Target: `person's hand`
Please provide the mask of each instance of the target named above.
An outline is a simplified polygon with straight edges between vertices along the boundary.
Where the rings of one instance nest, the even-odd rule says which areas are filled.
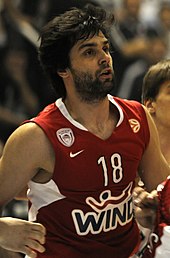
[[[134,190],[133,195],[133,199],[134,207],[135,217],[138,223],[145,228],[147,228],[152,229],[152,228],[154,225],[156,217],[156,213],[158,205],[157,191],[155,190],[150,193],[149,193],[142,188],[140,187],[136,187]]]
[[[46,231],[43,225],[42,225],[38,223],[29,222],[24,220],[8,217],[3,217],[5,218],[0,218],[0,246],[3,248],[11,251],[23,253],[27,255],[31,258],[36,258],[37,256],[37,252],[44,253],[45,249],[43,245],[45,242],[45,237]]]

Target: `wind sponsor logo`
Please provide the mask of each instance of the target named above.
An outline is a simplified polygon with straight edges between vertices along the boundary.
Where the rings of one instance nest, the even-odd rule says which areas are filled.
[[[91,207],[93,211],[85,213],[81,209],[76,209],[72,211],[72,216],[76,231],[78,235],[86,235],[89,233],[94,234],[98,234],[103,231],[103,232],[107,232],[116,229],[120,224],[121,226],[125,225],[131,221],[133,217],[132,193],[132,192],[132,181],[122,192],[122,194],[118,196],[112,196],[110,190],[106,190],[99,195],[100,203],[92,197],[86,198],[86,203]]]

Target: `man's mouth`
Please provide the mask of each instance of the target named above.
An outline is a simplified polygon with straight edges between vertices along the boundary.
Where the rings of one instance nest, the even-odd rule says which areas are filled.
[[[104,69],[100,74],[99,77],[105,79],[112,79],[113,75],[112,74],[112,70],[109,68]]]

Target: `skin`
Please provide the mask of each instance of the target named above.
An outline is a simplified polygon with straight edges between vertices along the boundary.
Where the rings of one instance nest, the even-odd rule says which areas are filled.
[[[159,136],[160,141],[160,145],[162,153],[169,164],[170,164],[170,140],[169,136],[170,126],[170,80],[166,80],[161,86],[157,95],[155,99],[149,99],[146,101],[144,103],[147,109],[151,115],[157,128]],[[147,227],[152,228],[154,224],[155,220],[155,211],[157,207],[157,192],[155,191],[149,193],[145,191],[142,188],[138,187],[134,189],[134,202],[136,207],[135,212],[136,217],[138,221],[143,227]]]
[[[158,94],[154,100],[148,100],[144,103],[150,113],[156,125],[158,132],[160,140],[161,150],[168,163],[170,164],[170,141],[169,137],[170,123],[170,80],[164,82],[161,86]]]
[[[31,258],[36,258],[37,256],[37,251],[41,253],[45,251],[45,247],[44,249],[43,245],[45,242],[45,229],[42,225],[38,223],[34,223],[26,221],[19,219],[4,217],[6,218],[0,218],[0,246],[5,249],[7,250],[11,250],[17,252],[21,252],[28,255]],[[6,255],[2,257],[8,257],[8,253],[10,257],[20,257],[19,254],[10,253],[9,253],[4,250],[0,250],[0,254],[2,254]]]
[[[104,36],[101,32],[100,34],[88,39],[85,41],[78,41],[73,47],[70,52],[70,59],[71,67],[61,71],[56,71],[63,79],[67,93],[64,101],[70,115],[77,121],[87,128],[91,133],[104,140],[110,136],[115,128],[118,118],[117,110],[111,106],[106,94],[103,97],[103,91],[109,91],[113,80],[113,74],[112,59],[109,50],[109,44]],[[33,123],[28,123],[19,127],[9,138],[5,146],[0,162],[0,206],[4,205],[20,192],[28,182],[30,180],[40,183],[46,183],[52,178],[55,162],[54,152],[50,142],[40,127]],[[170,172],[170,168],[161,154],[157,132],[154,124],[149,114],[146,109],[146,113],[151,134],[150,141],[141,161],[140,166],[142,170],[141,177],[145,184],[148,190],[154,189],[158,183],[164,180]],[[77,89],[78,85],[75,85],[75,73],[78,77],[80,72],[91,74],[92,81],[98,79],[103,89],[99,96],[89,100],[83,98],[83,95]],[[86,93],[89,97],[89,89],[86,84]],[[24,242],[25,240],[19,235],[16,237]],[[106,69],[110,72],[107,74],[103,73]]]

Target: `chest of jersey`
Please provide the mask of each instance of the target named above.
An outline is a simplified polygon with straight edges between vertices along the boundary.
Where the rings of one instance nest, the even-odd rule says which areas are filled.
[[[125,185],[134,180],[139,163],[140,160],[143,153],[143,147],[140,141],[140,137],[133,133],[133,131],[128,124],[115,129],[111,136],[106,140],[99,139],[99,138],[87,131],[83,131],[77,128],[61,128],[56,131],[56,137],[55,141],[56,147],[56,163],[54,177],[59,185],[60,185],[66,189],[82,190],[94,190],[109,186],[114,186],[122,184]],[[63,141],[71,141],[71,146],[65,146],[68,144]],[[66,132],[66,135],[59,135],[59,133]],[[60,141],[58,137],[63,137]]]
[[[99,138],[85,129],[63,116],[62,112],[53,105],[34,120],[44,131],[52,145],[55,153],[55,164],[52,181],[43,186],[37,185],[32,183],[30,197],[32,203],[31,210],[36,207],[37,220],[45,225],[47,229],[47,238],[48,252],[52,254],[50,257],[60,257],[57,250],[61,250],[67,254],[63,257],[68,257],[82,258],[87,257],[100,258],[106,256],[110,258],[114,255],[115,258],[121,257],[124,258],[131,253],[138,241],[138,233],[133,218],[132,192],[134,181],[141,158],[148,142],[148,137],[145,135],[147,131],[142,120],[140,115],[130,111],[124,112],[122,120],[112,133],[108,139],[104,140]],[[59,243],[60,248],[56,248],[56,243]],[[126,248],[127,254],[123,253]],[[123,248],[119,248],[120,243]],[[133,235],[134,241],[131,241]]]

